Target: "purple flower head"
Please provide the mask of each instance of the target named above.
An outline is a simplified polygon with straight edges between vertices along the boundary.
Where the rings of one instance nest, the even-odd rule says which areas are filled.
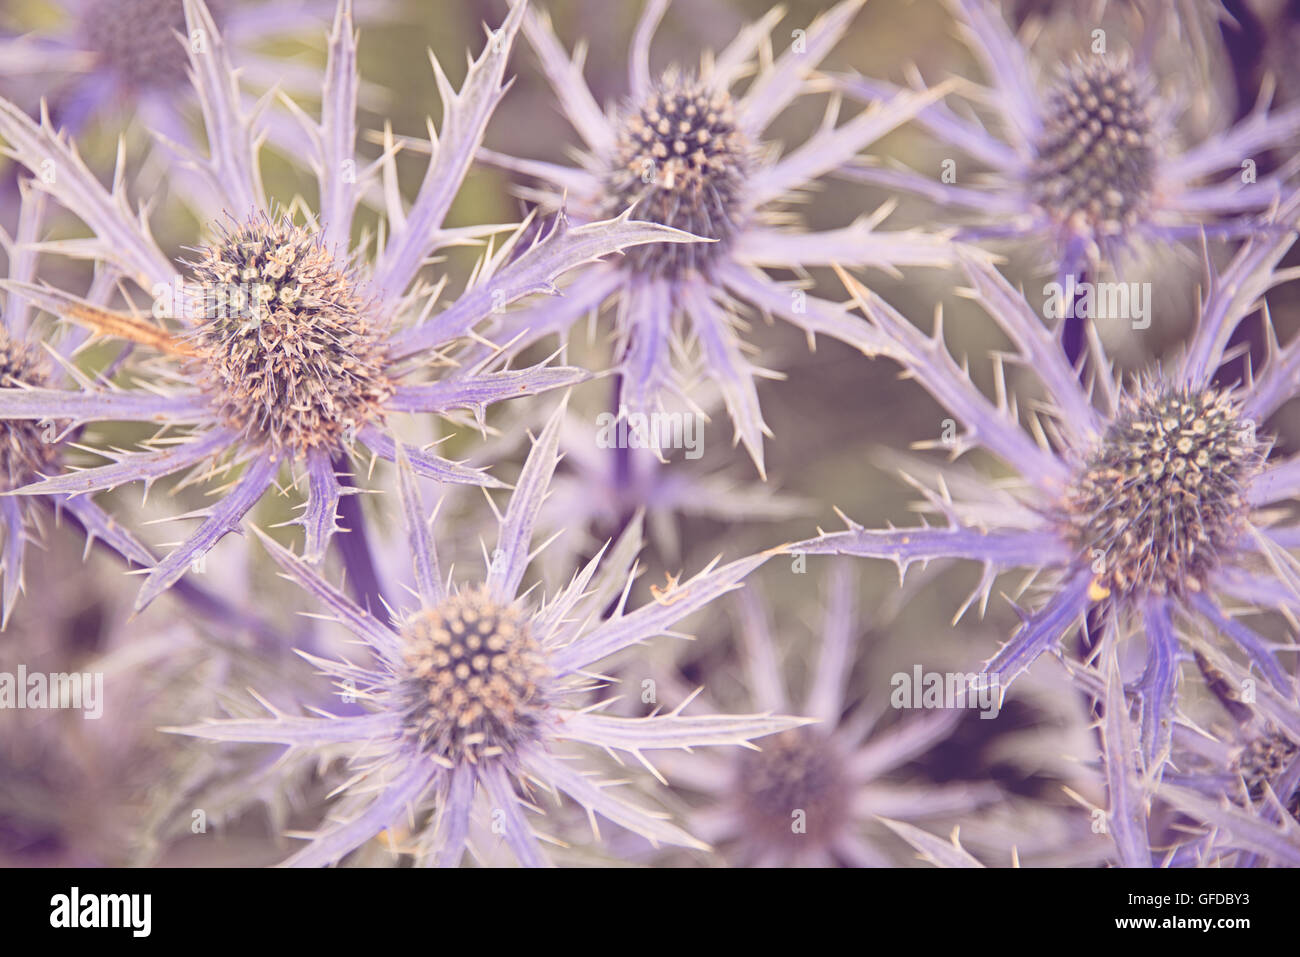
[[[1247,236],[1257,228],[1258,216],[1277,200],[1294,164],[1269,175],[1255,174],[1255,163],[1265,151],[1294,142],[1300,131],[1300,108],[1293,105],[1270,114],[1267,92],[1248,118],[1182,150],[1175,146],[1175,105],[1160,93],[1149,57],[1150,33],[1134,44],[1136,50],[1082,49],[1052,77],[1044,77],[1025,46],[1012,33],[991,0],[951,0],[965,37],[992,84],[978,96],[995,107],[1000,121],[997,133],[942,103],[927,107],[916,120],[932,136],[992,171],[988,185],[935,179],[910,170],[857,164],[846,171],[849,176],[930,199],[972,219],[959,236],[968,239],[1004,238],[1030,241],[1049,250],[1050,266],[1064,276],[1115,264],[1122,255],[1146,243],[1161,244],[1202,235]],[[891,84],[862,77],[845,78],[845,91],[868,100],[898,93]]]
[[[621,752],[648,764],[645,751],[731,745],[798,727],[802,719],[765,715],[692,717],[677,713],[638,719],[619,718],[580,703],[600,682],[592,678],[597,663],[630,646],[667,633],[676,623],[734,588],[770,555],[762,554],[710,567],[632,612],[626,608],[640,542],[640,519],[573,576],[568,586],[547,600],[520,589],[532,553],[531,539],[556,464],[563,405],[537,438],[500,523],[497,544],[484,579],[457,587],[444,580],[413,470],[399,453],[399,497],[413,563],[417,603],[382,620],[362,610],[289,551],[262,536],[275,561],[366,646],[374,660],[366,663],[310,659],[369,708],[364,716],[295,717],[277,712],[270,719],[213,721],[181,730],[218,741],[283,743],[295,753],[346,750],[353,772],[330,823],[289,861],[298,865],[333,864],[395,824],[413,823],[411,852],[419,863],[455,866],[468,850],[479,852],[477,825],[483,809],[520,864],[543,865],[547,859],[525,814],[539,791],[567,794],[594,819],[597,814],[654,842],[701,848],[695,839],[653,813],[612,795],[608,785],[573,765],[584,751]]]
[[[4,545],[0,565],[4,580],[1,629],[7,624],[24,585],[23,566],[28,543],[39,540],[44,517],[66,518],[83,533],[87,549],[97,540],[132,565],[150,568],[157,560],[149,548],[90,499],[57,493],[22,499],[9,494],[62,467],[63,450],[76,439],[76,423],[54,416],[30,416],[0,420],[0,514]],[[36,274],[46,214],[46,197],[26,182],[21,183],[18,224],[13,237],[0,230],[0,241],[6,257],[8,290],[4,294],[0,322],[0,385],[15,395],[54,392],[57,386],[77,384],[70,358],[86,337],[83,330],[72,328],[42,346],[47,335],[34,321],[37,311],[32,300],[15,287],[32,283]],[[206,602],[209,610],[219,605],[232,627],[253,626],[264,633],[264,623],[221,603],[209,604],[216,597],[196,589],[186,589],[183,598]],[[97,280],[92,297],[109,290],[111,284]]]
[[[128,109],[145,127],[184,144],[191,141],[184,116],[193,102],[188,48],[203,48],[208,37],[188,21],[183,0],[57,0],[51,13],[36,29],[21,35],[0,38],[0,76],[7,80],[6,96],[16,97],[21,81],[36,73],[42,77],[41,94],[49,99],[60,126],[78,133],[90,123],[123,116]],[[271,3],[248,0],[211,0],[206,5],[213,22],[230,48],[245,80],[261,89],[277,87],[295,92],[309,92],[315,79],[310,71],[257,51],[257,47],[270,41],[301,36],[305,26],[312,31],[328,23],[334,7],[334,0],[295,0]],[[368,14],[384,7],[387,0],[361,0],[360,9]],[[285,126],[275,125],[270,130],[277,140],[289,141]]]
[[[769,63],[760,55],[778,12],[741,31],[727,49],[704,57],[698,72],[673,65],[657,75],[649,67],[651,39],[670,4],[665,0],[649,0],[637,26],[629,59],[629,95],[619,104],[602,110],[581,75],[581,56],[568,57],[544,15],[527,13],[523,28],[568,119],[584,143],[578,168],[480,151],[485,159],[542,185],[526,194],[551,209],[565,202],[582,222],[630,208],[635,216],[712,240],[687,249],[654,242],[585,272],[565,297],[502,322],[494,337],[516,350],[551,334],[564,335],[577,320],[609,302],[616,305],[617,362],[622,384],[619,406],[634,413],[654,411],[672,393],[684,393],[691,366],[720,387],[736,433],[762,475],[764,423],[754,380],[772,374],[749,359],[742,312],[750,310],[788,320],[811,337],[828,334],[873,355],[887,344],[841,305],[808,295],[803,285],[789,286],[771,280],[762,267],[795,269],[839,263],[890,269],[907,265],[943,266],[953,260],[949,238],[915,231],[878,232],[885,210],[840,229],[818,232],[796,228],[786,207],[822,177],[913,116],[944,92],[901,93],[840,123],[840,100],[834,96],[818,131],[782,156],[764,137],[774,119],[816,85],[811,75],[844,33],[863,0],[845,0],[814,20],[803,41]],[[684,362],[692,343],[698,348],[698,363]],[[750,80],[743,94],[732,92],[743,77]]]
[[[818,723],[785,731],[765,741],[760,751],[683,757],[674,764],[695,765],[683,779],[707,794],[708,805],[700,809],[698,829],[730,864],[738,866],[891,866],[891,856],[878,819],[909,821],[968,813],[997,798],[996,788],[981,786],[917,784],[897,781],[899,769],[948,737],[963,713],[951,708],[879,728],[880,711],[853,692],[848,679],[859,659],[858,647],[863,633],[852,567],[839,559],[831,568],[816,659],[810,663],[810,685],[797,703],[789,686],[771,614],[751,587],[738,598],[747,688],[763,711],[804,713]]]
[[[1176,775],[1168,775],[1156,794],[1174,809],[1202,825],[1188,839],[1186,818],[1178,821],[1181,832],[1173,861],[1190,866],[1300,866],[1300,747],[1294,735],[1269,722],[1257,720],[1238,728],[1233,735],[1221,737],[1181,725],[1176,728],[1179,766],[1186,769]]]
[[[901,364],[968,429],[945,444],[955,456],[977,445],[1000,459],[1024,479],[1013,491],[1004,482],[983,484],[958,468],[929,495],[930,505],[948,519],[943,527],[872,530],[857,525],[792,546],[790,550],[850,554],[894,560],[901,568],[942,558],[964,558],[984,565],[984,576],[962,610],[978,597],[983,608],[998,573],[1017,567],[1031,569],[1047,594],[1037,608],[1019,611],[1024,624],[983,669],[1004,688],[1085,621],[1106,702],[1104,732],[1112,796],[1137,793],[1159,775],[1169,756],[1181,659],[1208,634],[1233,646],[1300,720],[1294,675],[1268,640],[1237,619],[1228,602],[1287,614],[1300,603],[1291,548],[1296,535],[1272,507],[1296,496],[1297,462],[1272,456],[1271,442],[1256,427],[1293,395],[1300,348],[1271,340],[1266,365],[1246,382],[1223,386],[1216,379],[1230,336],[1271,287],[1291,276],[1275,267],[1293,243],[1300,198],[1294,195],[1277,212],[1278,227],[1246,243],[1222,275],[1211,275],[1197,330],[1182,356],[1124,389],[1114,380],[1095,328],[1092,332],[1093,387],[1085,390],[1051,333],[1020,294],[989,264],[970,259],[964,264],[977,299],[1016,347],[1015,360],[1034,370],[1049,403],[1024,429],[999,367],[997,403],[985,397],[944,347],[941,328],[929,338],[846,274],[842,274],[866,316],[904,346]],[[1143,634],[1147,653],[1141,676],[1120,678],[1127,662],[1116,646],[1134,632]],[[1141,721],[1137,737],[1129,725],[1126,690],[1132,692]],[[1125,855],[1144,857],[1146,844],[1134,827]]]
[[[1106,738],[1126,738],[1121,721],[1104,723],[1104,770],[1111,802],[1109,821],[1122,824],[1114,829],[1120,862],[1132,867],[1158,863],[1167,866],[1295,866],[1300,860],[1300,826],[1296,826],[1300,797],[1300,721],[1294,698],[1258,681],[1249,668],[1243,668],[1216,645],[1193,637],[1190,659],[1223,709],[1205,715],[1204,727],[1190,716],[1197,703],[1193,699],[1172,725],[1169,764],[1153,776]],[[1127,715],[1131,705],[1140,711],[1141,697],[1104,678],[1104,670],[1085,664],[1071,664],[1075,683],[1106,709],[1118,702],[1117,715]]]
[[[154,353],[147,376],[124,387],[105,376],[70,390],[37,387],[0,389],[0,416],[7,420],[134,421],[167,427],[147,451],[95,449],[113,462],[27,484],[17,493],[79,495],[192,470],[191,481],[212,473],[214,465],[243,470],[187,540],[153,568],[137,599],[141,609],[178,580],[258,503],[286,465],[307,490],[303,525],[307,560],[319,561],[334,534],[351,453],[359,446],[391,462],[400,451],[386,424],[390,416],[469,409],[479,416],[492,403],[582,381],[586,371],[548,365],[505,370],[494,353],[439,380],[428,375],[456,363],[457,342],[491,314],[530,294],[552,291],[556,276],[633,244],[693,240],[675,229],[622,217],[570,226],[562,213],[524,249],[515,248],[523,227],[478,266],[473,284],[452,305],[433,315],[439,289],[420,277],[422,266],[439,250],[472,237],[443,223],[503,89],[504,65],[524,10],[517,4],[456,90],[437,72],[445,112],[443,128],[416,199],[408,209],[401,201],[391,151],[367,167],[355,157],[356,39],[349,0],[341,0],[332,32],[319,123],[300,113],[303,141],[317,173],[321,210],[304,224],[274,212],[261,184],[258,138],[238,96],[238,82],[212,17],[198,0],[186,0],[187,22],[209,39],[189,56],[212,151],[189,159],[231,214],[182,277],[153,241],[144,216],[131,213],[118,180],[106,191],[44,117],[41,124],[0,100],[0,128],[14,157],[34,171],[53,161],[54,173],[38,183],[93,230],[93,238],[60,247],[149,292],[155,299],[155,316],[180,323],[179,332],[67,292],[26,283],[10,286],[44,309]],[[360,194],[382,174],[387,240],[369,255],[352,247],[352,222]],[[442,481],[500,485],[483,473],[410,446],[402,451],[417,473]]]

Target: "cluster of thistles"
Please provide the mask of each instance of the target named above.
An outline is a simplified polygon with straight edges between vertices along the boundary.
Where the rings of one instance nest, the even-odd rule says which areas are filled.
[[[1055,4],[1019,25],[992,0],[947,0],[925,14],[966,41],[955,72],[898,64],[896,82],[859,71],[864,0],[840,0],[804,24],[770,13],[684,63],[660,63],[655,35],[691,11],[645,0],[625,58],[626,84],[591,86],[541,1],[505,0],[458,83],[434,60],[427,136],[395,135],[380,92],[361,79],[362,35],[405,15],[385,2],[303,3],[286,19],[273,1],[69,3],[64,18],[0,36],[0,141],[12,163],[0,288],[0,532],[3,536],[0,737],[14,738],[36,712],[70,708],[37,671],[106,676],[100,714],[123,768],[112,824],[87,824],[81,805],[41,797],[97,744],[57,723],[44,759],[16,747],[0,752],[1,858],[39,854],[97,863],[164,861],[181,846],[222,861],[221,836],[270,814],[269,857],[297,864],[776,864],[869,866],[1046,863],[1300,866],[1300,527],[1288,403],[1300,390],[1300,352],[1289,254],[1300,227],[1300,108],[1263,79],[1256,105],[1226,123],[1224,33],[1235,28],[1213,3]],[[862,428],[881,414],[842,403],[790,436],[796,393],[839,362],[886,384],[880,404],[906,428],[920,422],[919,386],[941,409],[905,450]],[[528,208],[517,225],[471,220],[454,203],[474,176],[499,183]],[[892,509],[880,462],[901,468],[926,517],[860,525],[838,507]],[[515,72],[535,80],[553,108],[501,140]],[[326,39],[320,75],[261,52],[267,34]],[[961,340],[990,345],[992,372],[949,351],[940,306],[960,292]],[[91,624],[59,609],[68,576],[108,582]],[[979,762],[954,772],[953,752],[1016,750],[1017,787]],[[936,646],[892,642],[933,608],[953,617]],[[767,478],[789,444],[825,454],[799,464],[792,497]],[[925,568],[894,584],[857,557]],[[115,169],[77,145],[119,136]],[[848,527],[822,532],[815,518],[835,510]]]

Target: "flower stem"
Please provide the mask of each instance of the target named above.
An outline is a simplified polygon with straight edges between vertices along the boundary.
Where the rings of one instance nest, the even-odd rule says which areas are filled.
[[[343,530],[335,534],[334,541],[345,568],[347,583],[356,601],[365,609],[376,615],[384,614],[385,602],[369,541],[359,494],[345,494],[340,499],[338,507],[338,521]],[[346,488],[355,488],[351,475],[351,467],[346,455],[335,458],[334,467],[340,483]]]

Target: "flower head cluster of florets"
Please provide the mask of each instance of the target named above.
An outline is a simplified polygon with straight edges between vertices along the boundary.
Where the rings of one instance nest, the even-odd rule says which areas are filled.
[[[49,440],[56,434],[51,428],[56,423],[27,420],[7,420],[0,423],[0,486],[5,491],[13,490],[32,481],[39,475],[49,471],[57,457],[57,444]],[[0,326],[0,387],[47,387],[52,380],[49,365],[39,346],[13,338]]]
[[[824,845],[851,819],[853,788],[844,775],[844,758],[824,733],[813,727],[803,727],[772,736],[761,751],[746,756],[738,763],[737,776],[738,813],[746,830],[754,832],[755,838],[796,851],[801,840]],[[807,829],[791,829],[796,815],[800,815]]]
[[[688,74],[672,71],[662,76],[644,101],[626,104],[617,131],[617,165],[608,173],[611,213],[631,207],[635,216],[715,241],[711,244],[649,244],[630,251],[625,258],[629,268],[650,274],[673,276],[690,269],[703,270],[736,233],[741,191],[752,160],[752,145],[739,127],[730,94],[726,90],[717,91]]]
[[[392,394],[383,342],[372,311],[374,304],[360,294],[355,276],[325,246],[321,235],[285,219],[262,216],[228,229],[190,265],[201,294],[193,345],[200,358],[202,379],[219,404],[223,422],[253,440],[263,440],[277,451],[300,457],[315,446],[336,452],[362,426],[376,419],[385,400]]]
[[[1274,727],[1267,727],[1262,734],[1253,737],[1239,748],[1230,761],[1229,771],[1240,776],[1244,789],[1243,797],[1253,803],[1262,801],[1266,787],[1276,787],[1281,777],[1300,756],[1300,746]],[[1291,795],[1286,808],[1292,816],[1300,821],[1300,792]]]
[[[1030,175],[1032,197],[1062,223],[1081,217],[1085,226],[1102,235],[1113,236],[1133,227],[1147,212],[1156,177],[1156,133],[1150,94],[1128,59],[1077,61],[1049,94]]]
[[[1069,536],[1098,573],[1100,586],[1118,595],[1200,592],[1225,553],[1233,549],[1244,529],[1247,515],[1246,488],[1262,467],[1268,451],[1253,422],[1242,414],[1239,402],[1227,391],[1211,387],[1197,392],[1148,384],[1124,399],[1123,407],[1105,432],[1068,491],[1064,504]]]
[[[418,737],[420,748],[442,760],[453,762],[508,755],[521,740],[534,736],[545,717],[547,702],[546,682],[552,676],[539,643],[530,632],[527,618],[518,607],[496,603],[486,586],[477,586],[449,595],[440,605],[413,613],[402,626],[403,657],[407,670],[405,681],[410,700],[406,713],[411,732]]]

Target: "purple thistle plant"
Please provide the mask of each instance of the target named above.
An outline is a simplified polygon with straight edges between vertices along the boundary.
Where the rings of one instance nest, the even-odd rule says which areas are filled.
[[[1055,80],[1042,80],[1030,52],[1006,25],[996,4],[986,0],[950,0],[965,37],[992,84],[975,96],[997,108],[1000,129],[995,132],[940,102],[919,113],[917,123],[943,144],[961,152],[991,172],[987,185],[943,181],[907,168],[888,168],[859,161],[841,172],[850,177],[926,198],[965,218],[960,240],[1007,239],[1027,241],[1049,251],[1050,265],[1063,278],[1110,265],[1144,243],[1161,244],[1213,235],[1244,237],[1258,230],[1258,216],[1277,201],[1296,164],[1268,175],[1247,178],[1242,168],[1265,151],[1295,142],[1300,130],[1300,107],[1292,105],[1270,114],[1270,95],[1265,92],[1249,117],[1184,149],[1173,148],[1173,106],[1158,95],[1145,41],[1137,51],[1080,52]],[[841,78],[846,93],[870,101],[899,93],[893,84],[859,76]],[[924,88],[924,81],[914,73],[911,85]]]
[[[775,552],[710,566],[634,611],[625,610],[641,539],[639,519],[574,575],[568,586],[547,600],[519,591],[531,558],[533,531],[558,459],[562,405],[536,440],[499,525],[497,545],[483,581],[457,587],[444,580],[413,469],[399,452],[398,493],[414,571],[416,605],[383,620],[359,608],[294,554],[262,534],[262,541],[286,574],[310,593],[371,652],[372,663],[310,659],[370,709],[363,716],[296,717],[276,711],[265,720],[216,720],[177,731],[218,741],[284,744],[297,754],[347,749],[351,774],[330,822],[287,862],[299,866],[331,865],[394,825],[413,822],[412,853],[419,864],[458,865],[471,845],[477,805],[487,803],[500,838],[523,865],[541,866],[548,861],[525,814],[539,792],[566,793],[595,820],[597,814],[656,843],[703,848],[697,840],[654,813],[610,795],[608,785],[571,764],[585,750],[620,752],[650,766],[645,751],[746,745],[753,739],[797,728],[803,719],[766,714],[731,717],[672,714],[631,720],[602,713],[602,705],[581,704],[602,682],[591,669],[625,648],[667,633],[681,620],[731,590]]]
[[[706,796],[693,829],[716,847],[727,863],[736,866],[826,866],[885,867],[897,864],[881,841],[880,821],[910,821],[968,814],[998,798],[995,787],[904,783],[894,780],[900,768],[948,737],[964,712],[949,708],[880,729],[878,707],[854,694],[849,685],[863,632],[851,565],[840,559],[831,566],[816,658],[809,664],[810,682],[802,700],[796,703],[781,660],[784,649],[776,636],[770,612],[752,587],[744,589],[738,600],[746,688],[762,711],[803,713],[817,723],[785,731],[765,741],[761,751],[690,756],[667,767],[685,786]]]
[[[1243,668],[1206,636],[1192,632],[1184,637],[1204,684],[1234,720],[1229,728],[1217,720],[1203,728],[1182,712],[1173,724],[1167,765],[1153,772],[1136,759],[1137,746],[1127,725],[1129,710],[1113,644],[1105,648],[1103,665],[1069,662],[1073,683],[1101,705],[1102,766],[1111,805],[1107,815],[1120,863],[1129,866],[1295,866],[1300,860],[1300,829],[1296,821],[1300,791],[1300,725],[1294,695],[1259,682],[1250,667]],[[1129,694],[1137,708],[1141,708],[1140,695]]]
[[[35,481],[41,473],[59,470],[66,448],[76,440],[75,424],[52,417],[0,420],[0,529],[3,533],[0,570],[3,575],[1,630],[6,627],[24,586],[23,562],[29,544],[41,541],[42,519],[48,515],[75,528],[84,538],[87,555],[96,544],[109,549],[129,565],[147,569],[158,561],[152,550],[90,498],[55,492],[37,497],[22,498],[9,494]],[[6,256],[8,289],[4,293],[0,313],[0,382],[7,390],[47,390],[59,385],[80,384],[71,358],[86,338],[83,330],[71,328],[54,343],[45,341],[35,322],[37,308],[15,286],[30,285],[36,276],[47,206],[45,195],[21,181],[18,223],[13,237],[0,228],[0,243]],[[189,584],[179,590],[179,598],[235,631],[247,629],[265,639],[277,640],[280,636],[260,616],[232,605],[208,590]],[[103,273],[95,278],[89,296],[95,300],[110,293],[112,284]]]
[[[0,77],[14,85],[36,74],[42,78],[42,94],[51,99],[60,126],[76,133],[92,122],[128,114],[138,118],[145,127],[181,143],[190,141],[184,118],[194,90],[189,82],[187,48],[206,42],[187,21],[182,0],[59,0],[50,5],[55,16],[30,33],[0,37]],[[258,87],[310,91],[317,78],[309,70],[257,51],[257,45],[302,34],[304,26],[327,25],[335,7],[333,0],[294,0],[270,3],[241,0],[212,0],[207,6],[246,81]],[[361,0],[361,10],[377,12],[386,5],[385,0]]]
[[[350,505],[349,458],[358,445],[389,462],[403,454],[417,473],[440,481],[499,486],[490,476],[415,447],[401,447],[385,426],[390,416],[471,410],[479,417],[493,403],[583,381],[585,370],[545,365],[502,370],[495,353],[446,378],[429,380],[427,370],[455,365],[458,341],[489,316],[528,295],[550,292],[558,275],[640,242],[695,241],[669,226],[633,221],[628,214],[571,227],[561,213],[525,250],[514,248],[524,227],[481,262],[470,286],[452,305],[433,314],[440,287],[420,278],[421,267],[439,250],[485,232],[444,229],[444,220],[503,91],[506,61],[524,10],[517,3],[455,91],[434,63],[445,114],[422,186],[409,210],[401,203],[391,151],[367,167],[355,155],[356,40],[349,0],[341,0],[331,33],[320,123],[298,113],[320,191],[320,213],[304,226],[274,212],[261,185],[258,139],[241,103],[226,47],[208,10],[197,0],[186,0],[187,24],[208,36],[208,45],[189,56],[212,153],[189,161],[222,197],[232,222],[200,249],[188,285],[153,241],[144,215],[130,212],[119,172],[111,193],[97,181],[44,115],[40,124],[0,100],[0,130],[13,157],[34,171],[53,160],[54,172],[38,184],[84,221],[94,236],[46,246],[89,259],[163,300],[163,313],[180,323],[180,333],[55,289],[20,282],[7,285],[39,307],[154,352],[147,376],[125,388],[104,378],[76,389],[37,387],[0,389],[0,420],[54,420],[77,424],[104,420],[154,423],[166,428],[145,452],[95,448],[112,463],[31,482],[15,494],[84,496],[135,481],[146,483],[190,469],[190,482],[242,465],[242,471],[216,504],[199,512],[200,528],[151,570],[136,601],[140,609],[177,581],[258,503],[286,465],[307,491],[302,524],[307,561],[319,561],[345,514],[350,543],[365,542],[360,510]],[[386,204],[387,240],[368,256],[351,242],[358,197],[381,173]],[[356,582],[374,574],[356,550],[343,550]]]
[[[1157,796],[1210,830],[1188,839],[1183,826],[1171,861],[1196,866],[1300,866],[1300,737],[1300,726],[1287,703],[1267,688],[1257,695],[1250,675],[1212,649],[1195,652],[1196,664],[1210,689],[1232,720],[1226,725],[1219,719],[1205,729],[1185,720],[1173,728],[1174,771],[1166,771]]]
[[[763,476],[763,436],[768,434],[754,380],[776,375],[750,361],[742,310],[783,318],[813,337],[827,334],[872,355],[888,344],[842,306],[807,294],[805,284],[787,285],[770,279],[763,266],[798,270],[837,263],[894,270],[901,266],[947,266],[953,259],[948,237],[917,231],[877,231],[886,209],[843,228],[816,232],[798,228],[787,206],[827,174],[942,95],[943,90],[895,95],[840,124],[840,100],[834,95],[817,132],[782,156],[763,137],[774,120],[804,94],[818,88],[812,73],[841,37],[865,0],[844,0],[809,25],[804,43],[773,59],[762,56],[780,10],[741,31],[724,51],[705,57],[698,73],[674,66],[656,75],[649,67],[651,40],[669,5],[668,0],[648,0],[636,29],[629,60],[627,101],[602,110],[582,77],[582,52],[569,58],[544,15],[527,13],[523,27],[565,115],[584,143],[578,168],[480,150],[482,159],[542,184],[524,194],[549,209],[565,204],[583,222],[632,206],[635,215],[714,241],[689,249],[651,242],[617,260],[587,269],[564,297],[502,322],[492,338],[517,350],[553,334],[563,337],[575,322],[610,302],[616,306],[616,360],[621,379],[619,406],[634,413],[653,412],[673,392],[685,396],[690,341],[698,344],[700,369],[720,388],[736,433]],[[731,92],[743,76],[750,80],[743,95]]]
[[[1004,690],[1042,654],[1055,648],[1083,622],[1099,668],[1112,825],[1125,862],[1148,861],[1143,806],[1168,759],[1183,649],[1213,639],[1236,647],[1300,728],[1295,669],[1282,664],[1286,651],[1241,622],[1228,603],[1288,614],[1300,606],[1294,530],[1274,508],[1297,495],[1298,460],[1271,456],[1272,442],[1256,429],[1295,393],[1300,367],[1300,344],[1278,345],[1264,305],[1270,353],[1262,370],[1242,384],[1216,381],[1231,335],[1272,287],[1295,276],[1276,267],[1293,243],[1300,196],[1294,195],[1276,214],[1276,228],[1248,241],[1221,275],[1211,275],[1195,333],[1176,362],[1151,369],[1125,389],[1115,379],[1093,329],[1093,386],[1085,390],[1051,333],[1023,297],[989,264],[971,259],[963,264],[978,301],[1016,348],[1014,360],[1032,369],[1046,392],[1047,407],[1023,428],[1015,401],[1008,396],[999,360],[996,403],[980,392],[943,344],[942,323],[929,338],[845,272],[840,274],[866,316],[898,344],[899,361],[968,431],[943,444],[954,457],[979,446],[1013,469],[1019,481],[983,481],[959,469],[927,494],[930,507],[948,519],[943,527],[868,529],[849,521],[848,529],[789,546],[793,552],[845,554],[893,560],[903,572],[913,564],[952,557],[982,564],[984,576],[958,612],[959,618],[977,598],[983,610],[998,574],[1014,568],[1028,568],[1046,596],[1036,609],[1018,611],[1024,623],[982,670]],[[1126,685],[1117,646],[1135,633],[1145,636],[1145,669]],[[1128,690],[1140,715],[1136,732],[1129,721]]]

